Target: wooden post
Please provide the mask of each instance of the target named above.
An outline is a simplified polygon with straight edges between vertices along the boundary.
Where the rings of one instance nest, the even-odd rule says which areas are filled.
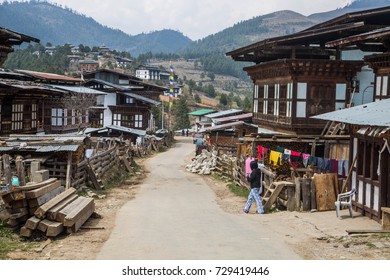
[[[311,179],[301,179],[302,191],[302,197],[303,207],[303,211],[310,211],[311,209],[310,202],[311,204],[310,190],[311,192]]]
[[[10,162],[10,158],[8,154],[4,154],[3,157],[4,172],[5,182],[7,184],[10,186],[11,186],[11,176],[12,178],[11,171]]]
[[[66,179],[66,186],[65,184],[66,189],[69,189],[71,186],[71,174],[72,158],[72,152],[69,151],[68,154],[67,164]]]
[[[19,185],[21,186],[25,186],[26,184],[25,176],[25,172],[23,158],[20,156],[19,155],[16,159],[16,166],[17,174],[19,181]]]
[[[296,208],[299,212],[301,209],[301,182],[299,177],[295,177],[295,194]]]
[[[316,195],[316,187],[314,183],[314,180],[310,179],[311,181],[310,191],[311,201],[311,210],[317,210]]]

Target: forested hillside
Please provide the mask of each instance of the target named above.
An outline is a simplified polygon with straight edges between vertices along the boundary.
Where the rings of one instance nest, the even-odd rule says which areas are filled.
[[[113,49],[130,52],[134,56],[148,52],[176,52],[189,44],[191,40],[179,32],[171,30],[165,30],[131,36],[117,29],[113,29],[100,24],[93,19],[68,8],[59,6],[41,1],[31,1],[27,2],[5,2],[0,5],[0,26],[38,38],[44,46],[48,41],[55,46],[58,45],[70,44],[77,45],[81,44],[95,46],[105,45]]]

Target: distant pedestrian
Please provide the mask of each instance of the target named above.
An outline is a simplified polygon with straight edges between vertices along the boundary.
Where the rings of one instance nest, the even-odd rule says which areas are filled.
[[[250,184],[251,190],[248,196],[248,199],[246,204],[243,210],[245,213],[249,213],[249,210],[254,200],[256,201],[257,207],[258,208],[257,213],[260,214],[264,214],[264,212],[260,196],[260,193],[262,193],[261,170],[259,169],[257,160],[254,160],[250,162],[251,173],[247,176],[247,180]]]
[[[188,137],[189,131],[187,128],[186,133],[186,137]]]
[[[181,133],[183,137],[185,135],[185,131],[186,130],[182,129],[182,133]]]

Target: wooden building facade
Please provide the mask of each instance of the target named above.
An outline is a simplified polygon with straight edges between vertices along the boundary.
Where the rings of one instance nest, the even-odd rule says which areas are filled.
[[[152,106],[159,106],[161,103],[159,98],[166,89],[158,86],[146,83],[139,79],[131,75],[105,69],[92,73],[84,75],[88,80],[84,85],[92,89],[101,91],[106,93],[103,103],[102,109],[99,114],[104,126],[112,125],[144,130],[151,129],[153,124],[151,110]]]

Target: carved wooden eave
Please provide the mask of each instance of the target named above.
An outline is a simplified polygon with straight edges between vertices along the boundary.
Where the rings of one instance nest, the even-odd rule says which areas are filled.
[[[364,57],[364,61],[375,71],[382,68],[390,68],[390,52],[386,52],[386,53],[370,55]]]
[[[349,80],[359,71],[364,64],[362,61],[347,61],[325,60],[313,60],[291,59],[283,59],[275,61],[257,64],[257,65],[244,68],[253,81],[282,78],[296,79],[300,77],[316,78],[321,77],[322,80],[335,79]]]

